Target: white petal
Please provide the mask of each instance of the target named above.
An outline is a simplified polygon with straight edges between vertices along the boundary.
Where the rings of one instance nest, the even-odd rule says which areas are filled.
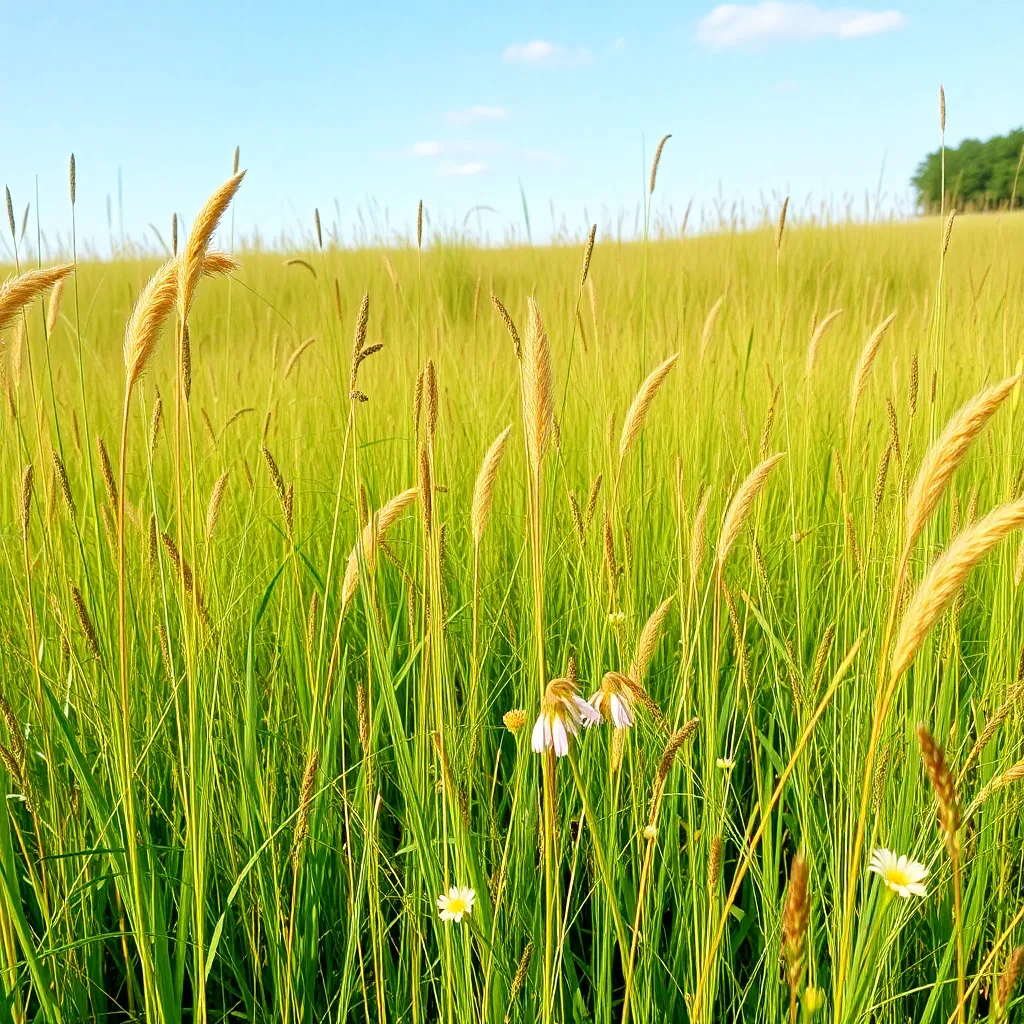
[[[572,700],[578,713],[578,717],[585,726],[589,726],[601,723],[601,714],[593,705],[574,695]]]
[[[568,736],[565,725],[561,718],[556,718],[552,726],[552,737],[555,754],[559,757],[567,755],[569,747]]]
[[[550,731],[547,727],[546,720],[546,716],[542,713],[538,718],[532,732],[532,748],[535,753],[541,753],[546,749],[550,741]]]
[[[610,700],[611,717],[616,728],[627,728],[633,726],[633,718],[627,702],[618,695],[612,694]]]

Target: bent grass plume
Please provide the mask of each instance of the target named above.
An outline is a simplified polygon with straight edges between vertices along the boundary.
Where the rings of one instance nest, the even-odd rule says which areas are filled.
[[[0,331],[10,325],[28,303],[60,282],[75,269],[74,264],[66,264],[44,269],[32,270],[7,279],[0,286]]]
[[[837,309],[828,313],[817,326],[812,334],[808,347],[805,374],[805,379],[810,379],[813,374],[817,359],[818,351],[823,337],[827,330],[838,318],[843,313],[843,309]]]
[[[645,423],[651,404],[678,358],[678,353],[669,357],[651,372],[642,384],[628,410],[624,420],[619,442],[617,468],[613,494],[612,505],[615,506],[623,463],[626,455],[637,439]]]
[[[754,502],[763,489],[771,473],[784,456],[784,453],[777,453],[757,465],[740,486],[731,500],[726,512],[716,548],[715,561],[715,570],[716,580],[720,586],[725,563],[732,548],[739,536],[752,508]]]
[[[908,496],[904,544],[906,549],[910,550],[934,511],[954,472],[963,460],[968,450],[988,421],[1021,380],[1021,376],[1015,375],[981,392],[968,402],[951,418],[946,427],[925,455]]]
[[[963,585],[970,573],[988,553],[1012,532],[1024,525],[1024,498],[1000,506],[980,520],[962,530],[943,554],[938,557],[915,592],[905,613],[895,641],[890,668],[890,691],[902,674],[909,668],[927,636]]]
[[[850,441],[848,452],[852,449],[852,440],[857,410],[873,364],[877,356],[881,343],[896,317],[895,310],[878,326],[869,338],[861,353],[856,366],[853,378],[851,392]]]

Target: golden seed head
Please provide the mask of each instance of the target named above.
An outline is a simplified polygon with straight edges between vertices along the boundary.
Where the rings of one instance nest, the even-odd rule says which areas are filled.
[[[808,894],[808,864],[802,853],[798,852],[793,858],[783,918],[783,948],[787,963],[787,978],[791,988],[795,992],[798,988],[803,972],[806,935],[810,916],[810,902]]]
[[[526,725],[527,719],[527,714],[525,710],[521,709],[512,709],[504,713],[503,718],[503,722],[505,726],[511,733],[516,734]]]
[[[945,226],[942,243],[942,255],[945,256],[947,252],[949,244],[954,221],[956,214],[955,208],[950,213]]]

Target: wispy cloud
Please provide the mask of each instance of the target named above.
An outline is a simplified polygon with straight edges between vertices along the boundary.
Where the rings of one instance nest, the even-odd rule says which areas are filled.
[[[438,167],[438,173],[443,176],[454,177],[462,177],[479,175],[487,170],[487,165],[479,161],[458,162],[444,161]]]
[[[593,54],[584,47],[570,47],[543,40],[534,40],[523,44],[513,44],[505,48],[501,58],[506,62],[541,67],[577,67],[592,64],[594,60]]]
[[[715,49],[789,41],[805,41],[824,38],[850,40],[897,30],[907,25],[906,15],[894,9],[876,11],[850,7],[824,10],[812,3],[765,0],[755,4],[724,3],[714,7],[698,24],[697,41]]]
[[[507,109],[501,106],[490,106],[478,104],[462,110],[449,112],[446,116],[447,121],[451,124],[459,126],[466,126],[483,121],[495,121],[504,120],[507,116]]]

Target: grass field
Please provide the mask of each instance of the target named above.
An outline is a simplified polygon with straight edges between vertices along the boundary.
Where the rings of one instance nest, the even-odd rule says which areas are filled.
[[[1024,216],[1004,214],[876,225],[802,226],[642,243],[579,247],[482,250],[430,240],[395,251],[308,251],[298,260],[241,251],[235,270],[206,248],[232,184],[198,217],[177,261],[144,293],[155,263],[77,265],[55,303],[41,281],[3,291],[1,672],[6,810],[0,817],[0,968],[4,1018],[16,1021],[560,1021],[1006,1021],[1024,941],[1024,661],[1020,593],[1024,408],[1018,403],[1024,320]],[[924,896],[913,872],[867,870],[878,847],[925,865]],[[576,691],[615,716],[572,737]],[[437,898],[455,887],[476,893],[461,920],[441,920]],[[564,756],[533,750],[538,714]],[[502,302],[518,331],[513,339],[490,295]]]

